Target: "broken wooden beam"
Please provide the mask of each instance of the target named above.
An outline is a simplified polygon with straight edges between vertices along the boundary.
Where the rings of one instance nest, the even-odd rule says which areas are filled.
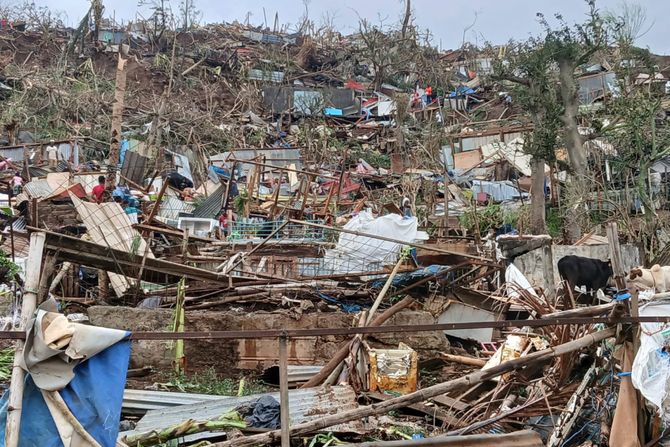
[[[547,314],[541,315],[539,319],[548,319],[568,317],[578,317],[599,316],[607,313],[617,305],[618,301],[612,301],[612,302],[600,305],[582,307],[578,308],[554,312]]]
[[[568,402],[564,411],[561,413],[556,422],[546,445],[548,447],[558,447],[563,445],[566,439],[572,432],[572,430],[579,417],[582,408],[590,397],[586,390],[599,373],[595,361],[584,376],[579,386]]]
[[[482,367],[486,364],[487,360],[472,357],[442,353],[441,355],[443,359],[452,362],[459,363],[465,365],[477,367]]]
[[[372,416],[403,408],[409,405],[427,400],[437,395],[441,395],[454,390],[463,389],[501,375],[529,365],[542,362],[589,346],[615,335],[616,328],[609,328],[585,336],[567,343],[532,353],[522,357],[504,362],[492,368],[477,371],[454,380],[431,386],[412,393],[370,406],[364,406],[357,409],[326,416],[316,420],[293,426],[290,431],[292,436],[301,436],[339,424]],[[279,439],[280,431],[276,430],[265,434],[252,436],[246,438],[212,444],[212,447],[249,447],[257,445],[269,445]]]
[[[432,419],[454,427],[460,427],[464,424],[455,416],[450,414],[446,411],[439,407],[426,405],[424,404],[419,403],[415,404],[409,405],[406,408],[422,413]],[[369,392],[364,394],[365,396],[375,401],[384,402],[393,398],[393,396],[386,394],[375,392]]]
[[[71,262],[121,274],[125,276],[136,276],[142,265],[143,256],[128,253],[62,234],[32,228],[28,228],[35,231],[42,231],[46,236],[46,250],[55,252],[57,260],[65,262]],[[146,258],[142,271],[142,280],[155,283],[177,282],[182,277],[217,284],[228,284],[228,276],[207,270],[154,258]],[[239,283],[251,279],[242,277],[232,277],[233,283]]]

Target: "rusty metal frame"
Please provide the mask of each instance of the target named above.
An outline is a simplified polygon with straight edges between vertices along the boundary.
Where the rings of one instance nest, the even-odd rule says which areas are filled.
[[[525,327],[542,327],[558,325],[626,324],[639,323],[670,323],[670,316],[643,316],[641,317],[622,317],[614,319],[607,317],[579,317],[527,320],[512,320],[448,323],[424,325],[412,325],[365,327],[269,330],[210,331],[176,333],[166,332],[135,332],[130,335],[130,340],[159,340],[202,339],[218,340],[231,339],[272,339],[281,337],[300,338],[305,338],[321,336],[346,336],[359,334],[405,333],[488,328]],[[25,333],[20,331],[0,331],[0,339],[7,339],[20,340],[25,339]]]

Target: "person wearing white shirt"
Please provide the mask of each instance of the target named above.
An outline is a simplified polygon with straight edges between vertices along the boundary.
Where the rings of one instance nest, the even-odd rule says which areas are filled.
[[[53,169],[57,168],[58,156],[58,149],[55,144],[55,140],[50,140],[50,144],[46,147],[47,158],[49,163],[49,167]]]

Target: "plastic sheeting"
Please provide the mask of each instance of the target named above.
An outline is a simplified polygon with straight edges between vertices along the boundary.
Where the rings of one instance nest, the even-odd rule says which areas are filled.
[[[430,266],[409,272],[398,273],[392,281],[392,287],[403,287],[414,283],[420,280],[434,276],[450,268],[449,266],[439,265],[430,265]],[[374,288],[381,288],[386,282],[388,278],[388,275],[381,278],[375,279],[369,282],[369,285]],[[448,281],[452,281],[454,278],[453,272],[445,276]]]
[[[324,258],[324,270],[334,273],[363,272],[380,270],[385,265],[395,263],[402,244],[349,233],[341,233],[337,245],[334,249],[326,251]],[[343,229],[404,241],[410,244],[419,238],[423,238],[423,234],[417,230],[418,226],[416,217],[405,217],[395,214],[389,214],[376,218],[368,211],[362,211],[345,225]]]
[[[640,347],[634,359],[631,373],[633,386],[650,402],[657,407],[661,416],[666,422],[670,421],[670,353],[664,351],[664,347],[670,345],[670,326],[665,323],[641,323]],[[662,301],[658,302],[652,302],[640,308],[639,316],[670,316],[670,301]]]
[[[68,408],[91,436],[95,438],[103,447],[114,447],[118,433],[125,382],[130,353],[130,340],[124,340],[110,347],[77,366],[74,370],[74,378],[60,393]],[[19,447],[61,447],[65,446],[60,437],[58,429],[40,391],[36,386],[30,375],[27,375],[22,406],[23,408]],[[4,440],[9,392],[6,392],[0,400],[0,439]],[[73,441],[65,447],[77,445]]]
[[[528,280],[524,275],[514,264],[510,264],[505,271],[505,281],[507,285],[507,295],[511,298],[519,298],[519,293],[516,288],[522,289],[535,296],[537,295],[534,289]]]
[[[494,201],[499,202],[509,201],[523,197],[528,197],[528,194],[524,192],[520,192],[510,181],[501,181],[493,182],[477,180],[473,180],[471,189],[474,194],[481,192],[485,192],[488,196],[492,197]]]

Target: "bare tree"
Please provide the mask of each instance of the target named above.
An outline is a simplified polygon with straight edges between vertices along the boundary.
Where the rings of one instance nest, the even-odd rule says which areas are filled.
[[[153,23],[153,32],[152,39],[154,43],[158,43],[169,26],[173,22],[174,17],[169,0],[139,0],[138,6],[148,6],[152,12],[150,19]]]
[[[197,25],[200,21],[202,17],[202,13],[197,7],[194,0],[182,0],[179,7],[180,16],[184,31],[187,31]]]
[[[602,15],[605,21],[617,42],[622,46],[625,45],[629,46],[633,45],[635,41],[646,34],[654,25],[653,20],[649,25],[646,9],[642,6],[638,4],[623,2],[617,11],[607,11]]]
[[[514,83],[513,97],[529,115],[534,126],[532,131],[525,135],[523,151],[532,156],[531,167],[531,202],[530,231],[535,234],[544,234],[546,230],[545,199],[545,164],[555,162],[555,151],[561,124],[560,117],[561,107],[558,99],[556,81],[553,71],[552,55],[541,39],[530,39],[522,44],[510,44],[504,60],[499,58],[494,64],[494,79],[508,81]]]
[[[403,20],[401,34],[402,38],[405,38],[408,27],[410,23],[411,17],[411,0],[404,0],[405,2],[405,12]]]

